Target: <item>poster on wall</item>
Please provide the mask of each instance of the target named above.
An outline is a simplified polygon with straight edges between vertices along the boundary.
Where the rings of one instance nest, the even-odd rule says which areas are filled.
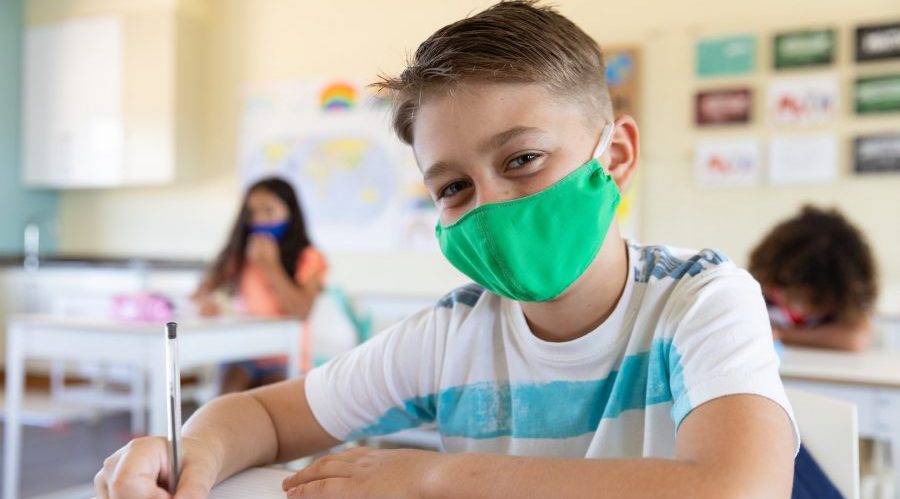
[[[716,140],[707,140],[698,142],[695,154],[695,180],[699,186],[708,188],[739,187],[754,186],[760,184],[761,174],[761,161],[760,144],[757,139],[749,138]]]
[[[400,250],[437,251],[434,234],[437,212],[424,186],[410,149],[396,138],[390,126],[390,103],[365,86],[372,79],[319,79],[315,80],[257,86],[246,91],[240,131],[239,149],[240,177],[245,188],[261,177],[279,175],[291,181],[298,193],[313,240],[326,251],[381,252]]]
[[[733,76],[751,73],[755,68],[756,60],[756,38],[752,35],[735,35],[712,38],[705,38],[698,41],[696,45],[696,65],[695,69],[697,77]]]
[[[779,78],[769,82],[767,98],[767,107],[771,123],[778,125],[803,125],[824,124],[832,122],[836,117],[838,107],[839,89],[838,79],[832,75],[817,75],[801,77]]]
[[[900,134],[884,134],[860,136],[854,140],[854,172],[859,173],[883,173],[887,172],[900,173]]]
[[[695,124],[699,126],[737,124],[748,124],[751,118],[752,102],[752,96],[750,88],[737,88],[735,89],[721,89],[701,91],[696,94],[695,103]]]
[[[855,84],[855,109],[857,114],[869,114],[900,111],[900,74],[858,78]]]
[[[838,178],[838,145],[836,137],[830,134],[818,134],[809,136],[791,137],[776,137],[771,140],[769,151],[769,181],[773,184],[817,184],[833,182]]]
[[[814,66],[831,64],[834,59],[836,33],[834,29],[817,29],[776,34],[773,47],[774,51],[773,57],[775,69],[783,69]]]
[[[860,62],[893,59],[900,59],[900,22],[895,23],[865,26],[856,27],[855,59]]]
[[[635,47],[613,47],[604,49],[605,62],[606,66],[605,75],[615,114],[627,114],[640,121],[640,86],[641,82],[640,61],[640,50]]]

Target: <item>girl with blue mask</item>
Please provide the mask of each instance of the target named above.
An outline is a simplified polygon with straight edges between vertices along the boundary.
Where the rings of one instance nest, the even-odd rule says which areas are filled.
[[[256,182],[247,190],[238,216],[227,243],[196,293],[193,297],[202,315],[217,315],[221,310],[212,296],[219,290],[234,298],[239,312],[260,316],[293,316],[306,319],[323,285],[326,269],[325,259],[311,244],[296,194],[290,183],[278,178],[268,178]],[[280,357],[268,359],[251,359],[222,366],[221,389],[223,393],[238,391],[284,379],[287,359]]]

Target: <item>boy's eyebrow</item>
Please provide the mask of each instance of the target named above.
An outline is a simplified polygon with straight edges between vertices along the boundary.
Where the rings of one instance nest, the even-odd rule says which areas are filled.
[[[423,181],[426,183],[433,178],[440,175],[449,169],[449,164],[439,161],[438,161],[425,169],[423,173]]]
[[[544,133],[543,129],[537,127],[517,126],[492,136],[477,147],[479,153],[484,154],[501,147],[511,140],[524,134],[535,133]],[[423,179],[426,182],[450,169],[448,164],[442,161],[439,161],[426,168],[423,172]]]
[[[521,135],[525,134],[538,132],[540,133],[545,131],[537,127],[517,126],[495,135],[478,146],[478,152],[483,154],[501,147],[511,140]]]

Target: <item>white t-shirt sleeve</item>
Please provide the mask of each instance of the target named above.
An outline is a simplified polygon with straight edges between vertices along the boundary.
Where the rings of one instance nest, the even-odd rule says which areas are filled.
[[[418,313],[377,335],[371,340],[311,371],[305,381],[306,396],[313,414],[325,430],[339,440],[347,441],[365,437],[392,433],[433,421],[435,417],[435,402],[434,398],[436,350],[435,341],[434,311],[429,309]]]
[[[747,272],[729,264],[704,271],[693,278],[685,278],[672,293],[669,314],[664,315],[665,327],[674,331],[668,359],[673,404],[672,417],[677,428],[692,410],[709,401],[723,396],[737,394],[754,394],[770,399],[782,407],[790,419],[794,433],[795,453],[799,448],[799,433],[779,375],[779,360],[774,349],[771,329],[765,304],[758,284]]]

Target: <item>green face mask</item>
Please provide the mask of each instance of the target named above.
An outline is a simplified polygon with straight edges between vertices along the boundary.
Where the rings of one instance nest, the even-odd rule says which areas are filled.
[[[552,300],[562,294],[592,263],[606,236],[620,199],[619,191],[613,180],[602,168],[597,159],[609,144],[614,126],[608,124],[605,129],[593,159],[547,189],[520,199],[483,205],[473,209],[451,225],[443,226],[438,222],[436,232],[440,248],[451,264],[470,278],[490,291],[517,301],[536,302]]]

